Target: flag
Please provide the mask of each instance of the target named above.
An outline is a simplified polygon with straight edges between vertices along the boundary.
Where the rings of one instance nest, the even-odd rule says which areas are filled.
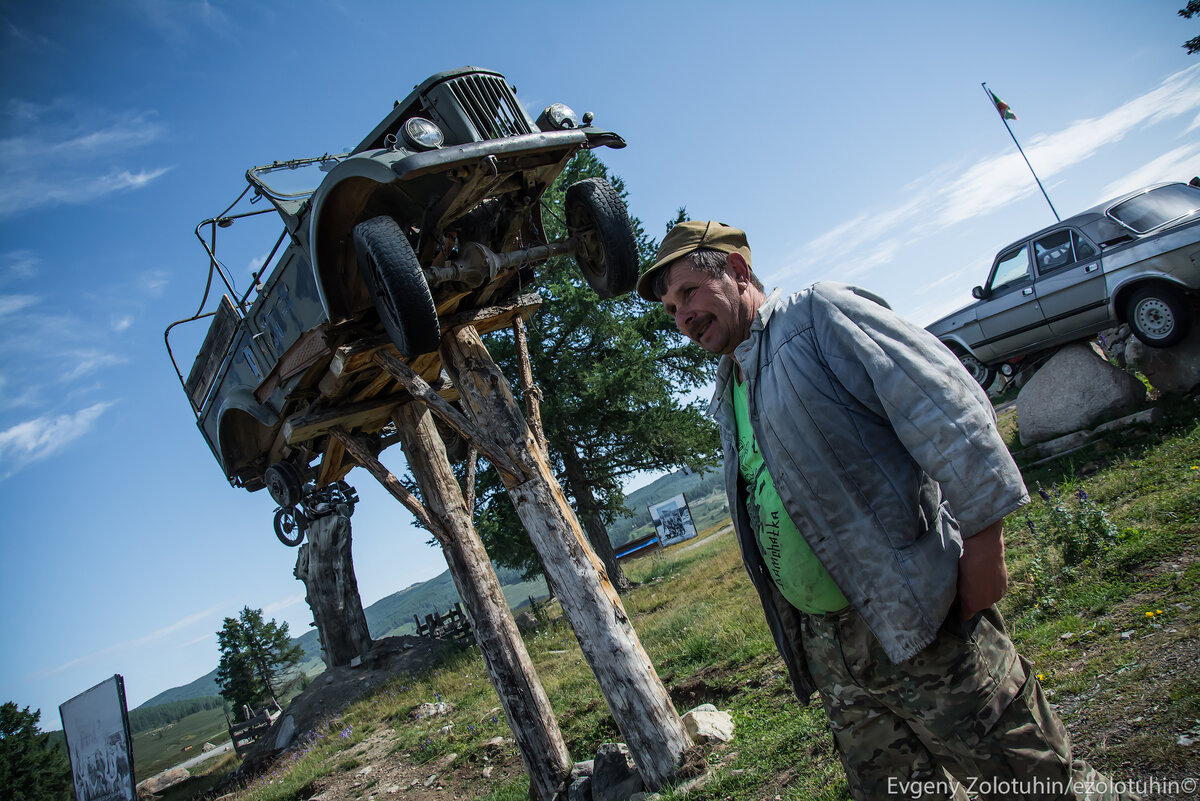
[[[1019,119],[1011,109],[1008,104],[1003,101],[990,90],[987,90],[994,104],[997,111],[1003,119],[1008,120],[1008,119],[1017,120]]]

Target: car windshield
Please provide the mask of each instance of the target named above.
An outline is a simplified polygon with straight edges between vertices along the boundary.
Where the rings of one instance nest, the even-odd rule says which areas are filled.
[[[1139,234],[1145,233],[1195,214],[1200,208],[1200,189],[1182,184],[1173,184],[1157,188],[1116,205],[1107,212],[1109,216]]]
[[[323,179],[325,174],[344,158],[347,154],[325,155],[319,157],[276,162],[270,165],[251,168],[248,173],[252,181],[267,194],[276,198],[285,199],[307,197],[315,191]]]

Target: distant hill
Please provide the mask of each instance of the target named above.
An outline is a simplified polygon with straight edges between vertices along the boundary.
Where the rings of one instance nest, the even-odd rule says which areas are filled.
[[[415,634],[413,615],[425,616],[436,611],[444,612],[461,600],[448,570],[434,578],[414,585],[385,597],[365,608],[364,612],[371,635],[376,639],[403,634]],[[143,703],[136,709],[144,709],[163,704],[220,694],[215,668],[211,672],[187,684],[164,691]],[[521,582],[519,571],[497,568],[497,574],[510,607],[516,608],[526,603],[529,597],[544,598],[549,594],[544,580]],[[305,655],[297,670],[312,676],[325,670],[321,659],[318,633],[315,627],[291,641],[301,646]]]
[[[385,597],[364,609],[370,634],[375,638],[415,633],[414,614],[422,617],[437,611],[445,611],[461,600],[448,570],[434,578],[414,585]],[[718,469],[701,474],[680,470],[660,478],[625,497],[626,503],[633,512],[633,516],[617,518],[608,528],[610,539],[616,548],[635,538],[635,530],[651,525],[647,507],[683,493],[693,503],[723,490],[723,477]],[[544,579],[522,583],[519,571],[498,567],[496,571],[509,605],[514,608],[522,606],[531,597],[538,599],[549,595]],[[164,691],[136,708],[143,709],[158,705],[219,694],[215,668],[211,672],[187,684]],[[312,676],[324,671],[317,630],[312,628],[292,640],[305,651],[298,670]]]

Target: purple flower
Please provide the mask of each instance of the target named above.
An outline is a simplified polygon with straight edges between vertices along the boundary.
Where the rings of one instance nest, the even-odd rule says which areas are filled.
[[[1038,492],[1042,499],[1046,501],[1050,501],[1051,497],[1049,493],[1039,486]]]
[[[1082,501],[1083,500],[1087,500],[1088,498],[1087,494],[1083,488],[1080,488],[1076,494],[1078,499]]]

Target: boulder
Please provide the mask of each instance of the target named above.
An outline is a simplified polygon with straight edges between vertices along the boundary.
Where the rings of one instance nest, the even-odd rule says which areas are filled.
[[[696,743],[707,743],[711,741],[730,742],[733,738],[733,734],[735,725],[730,714],[726,712],[717,710],[712,704],[703,704],[683,715],[682,721],[688,734]]]
[[[626,745],[622,743],[607,743],[600,746],[595,756],[591,787],[591,794],[593,801],[626,801],[632,795],[644,789],[644,784]]]
[[[295,718],[289,714],[276,726],[276,732],[274,746],[275,750],[284,750],[290,746],[296,734]]]
[[[137,785],[136,791],[139,796],[155,795],[190,778],[190,772],[183,768],[172,768],[155,775]]]
[[[1137,378],[1111,365],[1086,344],[1072,344],[1063,347],[1039,369],[1021,390],[1017,398],[1017,417],[1022,443],[1026,445],[1044,441],[1083,429],[1091,428],[1102,422],[1132,412],[1145,401],[1145,387]]]
[[[1124,354],[1128,363],[1143,374],[1154,388],[1163,393],[1185,394],[1200,386],[1200,315],[1193,314],[1192,328],[1183,341],[1172,347],[1163,349],[1148,347],[1135,338],[1130,338],[1126,344]]]

